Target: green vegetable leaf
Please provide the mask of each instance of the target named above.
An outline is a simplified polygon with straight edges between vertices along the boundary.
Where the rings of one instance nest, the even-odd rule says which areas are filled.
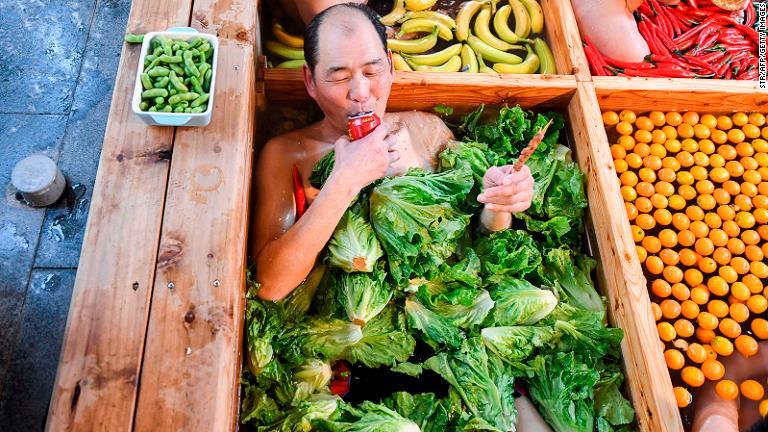
[[[458,348],[461,344],[464,337],[463,333],[448,319],[434,312],[426,307],[415,297],[405,299],[405,308],[408,318],[411,327],[422,331],[426,337],[428,342],[443,344],[449,347]]]
[[[433,393],[425,393],[412,395],[406,392],[396,392],[389,397],[383,400],[382,404],[395,411],[402,416],[416,423],[422,432],[444,432],[447,428],[449,414],[444,401],[437,399]]]
[[[481,329],[481,336],[485,346],[495,353],[504,360],[512,362],[523,360],[532,354],[535,349],[549,343],[553,338],[554,334],[553,330],[548,327],[538,326],[505,326],[503,327],[490,327]]]
[[[346,348],[359,342],[363,337],[363,332],[359,325],[335,318],[315,316],[290,328],[282,335],[279,345],[279,352],[293,363],[301,363],[305,357],[319,357],[327,359],[337,359]]]
[[[498,281],[505,277],[522,277],[535,271],[541,263],[541,255],[533,238],[526,231],[509,229],[493,233],[487,237],[481,237],[477,242],[475,248],[482,263],[483,277],[492,282]]]
[[[596,414],[613,426],[617,426],[629,424],[633,422],[635,413],[631,404],[621,393],[619,388],[623,379],[622,373],[617,371],[605,379],[601,379],[596,388],[594,406]]]
[[[340,357],[354,363],[361,363],[370,368],[374,368],[382,366],[393,366],[399,362],[405,362],[414,353],[416,341],[406,330],[405,317],[395,306],[388,306],[362,328],[362,337],[358,342],[347,347]]]
[[[468,208],[478,207],[481,204],[476,200],[477,195],[481,192],[483,183],[483,178],[489,167],[496,164],[498,156],[492,151],[485,144],[476,142],[463,142],[453,141],[447,145],[445,149],[439,154],[439,171],[445,171],[455,169],[469,169],[473,175],[474,184],[468,196]]]
[[[550,249],[544,255],[540,275],[544,281],[553,286],[561,288],[563,301],[578,307],[596,312],[604,312],[604,305],[602,299],[595,289],[590,274],[595,265],[595,261],[587,255],[574,254],[568,247],[561,247],[556,249]]]
[[[489,287],[491,298],[496,302],[493,311],[493,322],[497,325],[504,326],[531,325],[535,324],[547,316],[556,306],[558,301],[552,291],[538,288],[526,280],[508,278],[501,280],[496,284]]]
[[[338,267],[347,272],[372,272],[377,261],[383,254],[381,247],[372,227],[361,213],[360,206],[355,206],[345,212],[335,230],[328,244],[328,258],[331,265]]]
[[[560,304],[550,317],[554,322],[554,327],[559,336],[559,348],[563,351],[579,351],[591,356],[609,356],[613,358],[619,358],[618,347],[623,337],[623,331],[619,328],[608,328],[603,322],[604,314]]]
[[[331,150],[318,161],[313,168],[313,169],[309,178],[310,185],[317,189],[321,189],[327,179],[333,170],[335,158],[335,151]]]
[[[420,376],[423,371],[423,368],[421,364],[419,364],[408,362],[399,363],[390,369],[394,372],[401,373],[412,377],[416,377]]]
[[[457,241],[463,234],[469,222],[469,216],[457,209],[458,203],[464,200],[472,185],[471,172],[462,169],[433,174],[426,174],[413,169],[403,176],[388,179],[374,188],[370,198],[370,206],[371,218],[374,229],[388,257],[391,274],[399,286],[405,287],[412,277],[431,277],[443,261],[456,251]]]
[[[338,301],[343,305],[349,320],[363,326],[370,321],[383,310],[392,297],[393,291],[392,287],[384,281],[386,274],[383,270],[383,266],[379,266],[375,273],[355,273],[337,272],[333,280],[336,285],[335,291],[339,297]]]
[[[309,432],[313,430],[313,424],[318,421],[329,418],[337,409],[342,402],[338,396],[334,396],[327,394],[316,394],[301,403],[297,406],[290,409],[281,417],[270,424],[262,424],[255,429],[259,432]]]
[[[385,406],[368,401],[364,401],[357,407],[347,404],[341,404],[337,413],[333,418],[326,420],[321,420],[318,424],[324,430],[331,432],[419,432],[420,430],[417,424],[410,420],[403,417],[395,411]]]
[[[442,116],[449,116],[453,114],[454,110],[453,108],[442,104],[438,104],[433,107],[433,111],[438,114]]]

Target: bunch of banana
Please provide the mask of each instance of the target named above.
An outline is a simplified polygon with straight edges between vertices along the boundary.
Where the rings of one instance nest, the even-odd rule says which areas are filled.
[[[512,74],[526,74],[533,73],[552,74],[556,73],[555,61],[551,51],[544,40],[536,36],[543,31],[544,21],[542,9],[537,0],[469,0],[462,3],[454,19],[447,15],[430,9],[437,0],[396,0],[392,11],[380,21],[389,26],[400,25],[396,39],[388,39],[388,46],[395,53],[393,57],[395,69],[405,71],[452,71]],[[401,39],[405,34],[421,34],[412,39]],[[438,39],[449,42],[448,46],[438,45]]]
[[[278,68],[300,68],[305,64],[303,47],[304,43],[303,37],[289,34],[281,24],[277,21],[272,24],[272,34],[276,40],[269,40],[265,42],[265,48],[271,53],[285,60],[275,66]]]

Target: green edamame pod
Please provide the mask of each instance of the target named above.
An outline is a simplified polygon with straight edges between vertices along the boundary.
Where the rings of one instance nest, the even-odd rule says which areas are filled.
[[[159,57],[160,62],[165,63],[180,63],[183,61],[182,57],[177,55],[175,56],[169,56],[164,54],[160,56]]]
[[[168,113],[173,112],[173,107],[169,105],[165,105],[167,106],[163,107],[162,112],[164,112]]]
[[[202,44],[201,44],[199,48],[198,48],[200,52],[206,52],[210,50],[211,48],[211,47],[208,41],[206,41]]]
[[[155,88],[148,74],[144,73],[140,74],[140,80],[144,89],[147,90]]]
[[[147,71],[155,67],[160,64],[159,56],[158,56],[149,63],[149,65],[146,65],[144,69],[146,71]]]
[[[182,55],[184,62],[185,70],[187,70],[188,74],[199,77],[199,71],[196,66],[192,60],[192,55],[190,51],[185,51]]]
[[[149,108],[149,104],[145,101],[142,101],[140,104],[140,110],[145,111]]]
[[[210,66],[208,63],[204,63],[199,69],[200,74],[200,78],[201,84],[207,72],[210,68]]]
[[[155,100],[154,101],[155,105],[161,105],[165,103],[165,98],[163,97],[157,97],[153,99]]]
[[[169,77],[161,77],[155,81],[155,87],[162,88],[164,88],[168,86],[169,82]]]
[[[180,49],[186,50],[190,49],[190,46],[188,42],[182,40],[178,40],[177,43],[178,44]]]
[[[155,106],[151,106],[153,107],[149,107],[148,112],[155,112],[157,111],[157,107]]]
[[[197,57],[200,53],[199,49],[193,48],[189,50],[191,53],[193,57]]]
[[[209,98],[209,94],[205,93],[200,96],[196,99],[190,104],[190,107],[194,108],[202,105],[206,102],[207,102]]]
[[[192,108],[186,108],[184,112],[186,113],[190,113],[192,112]]]
[[[124,37],[125,42],[133,44],[138,44],[143,43],[144,34],[126,34]]]
[[[177,77],[175,72],[171,70],[169,77],[171,85],[181,92],[188,92],[189,90],[187,86]]]
[[[171,47],[174,52],[178,50],[179,50],[179,46],[177,42],[173,41]]]
[[[188,77],[184,79],[184,84],[188,85],[192,84],[191,83],[190,77]]]
[[[150,54],[146,56],[145,57],[144,63],[145,69],[153,61],[158,57],[154,56],[156,55]]]
[[[163,47],[159,45],[159,43],[158,41],[158,46],[155,47],[152,54],[157,57],[158,56],[164,53],[164,51]]]
[[[203,86],[204,89],[209,92],[211,83],[212,71],[210,68],[206,73],[204,81]]]
[[[191,108],[190,112],[193,113],[200,113],[204,112],[204,109],[201,107],[194,107],[196,108]]]
[[[188,92],[184,93],[179,93],[170,97],[168,101],[169,104],[174,105],[182,101],[190,101],[196,99],[200,96],[198,93],[192,92]]]
[[[172,48],[171,41],[164,36],[161,35],[157,37],[161,40],[160,41],[161,45],[165,54],[169,56],[173,56],[173,52]]]
[[[168,92],[166,89],[160,88],[153,88],[155,89],[146,90],[142,92],[142,99],[153,99],[159,97],[163,97],[163,98],[168,96]]]
[[[183,106],[185,108],[191,107],[189,101],[182,101],[175,105],[177,106]]]
[[[193,76],[194,77],[190,77],[190,83],[192,88],[194,92],[201,94],[205,93],[204,92],[202,88],[201,84],[198,78]]]
[[[189,45],[190,48],[194,48],[198,46],[204,42],[204,39],[199,37],[197,37],[190,42]]]
[[[168,90],[170,95],[172,96],[177,94],[178,93],[176,89],[171,85],[170,84],[170,89]]]
[[[180,105],[178,105],[174,107],[173,110],[174,113],[183,113],[185,109],[186,108]]]
[[[156,66],[146,72],[151,77],[158,77],[167,76],[170,74],[170,70],[166,67],[160,66]]]
[[[168,66],[175,72],[177,76],[182,76],[186,75],[186,73],[184,69],[180,66],[176,64],[169,64]]]

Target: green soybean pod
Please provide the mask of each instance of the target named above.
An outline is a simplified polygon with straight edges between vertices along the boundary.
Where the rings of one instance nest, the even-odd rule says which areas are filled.
[[[176,113],[183,113],[185,109],[185,107],[180,105],[176,105],[173,109],[173,112]]]
[[[140,110],[145,111],[149,108],[149,104],[145,101],[142,101],[140,104]]]
[[[160,66],[156,66],[146,72],[151,77],[157,77],[168,76],[170,73],[170,69],[166,67]]]
[[[147,90],[155,88],[148,74],[144,73],[140,74],[140,80],[144,89]]]
[[[154,48],[153,49],[152,55],[156,56],[156,57],[164,53],[164,51],[163,47],[159,45],[159,41],[157,46]]]
[[[191,108],[190,112],[193,113],[200,113],[204,112],[204,109],[201,107],[194,107],[196,108]]]
[[[169,56],[164,54],[158,57],[161,63],[182,63],[183,60],[181,56],[178,55],[174,56]]]
[[[202,44],[201,44],[199,48],[198,48],[200,52],[206,52],[210,50],[211,48],[211,47],[208,41],[206,41]]]
[[[192,60],[192,53],[189,51],[185,51],[182,55],[184,62],[185,69],[187,70],[188,74],[193,76],[200,77],[199,71],[196,66]]]
[[[160,40],[161,45],[166,55],[171,56],[173,55],[173,51],[172,47],[171,42],[169,39],[162,35],[157,36]]]
[[[158,79],[157,79],[155,83],[155,87],[164,88],[168,86],[169,82],[169,77],[162,77]]]
[[[190,107],[194,108],[202,105],[207,102],[209,98],[209,94],[208,93],[204,93],[193,101],[191,102]]]
[[[159,56],[158,56],[147,65],[145,66],[144,70],[145,72],[155,67],[160,64]]]
[[[184,93],[179,93],[170,97],[168,101],[169,104],[174,105],[182,101],[190,101],[196,99],[200,96],[198,93],[192,92],[188,92]]]
[[[178,93],[176,89],[170,84],[169,83],[170,89],[168,91],[171,96],[176,95]]]
[[[153,99],[155,100],[154,101],[155,105],[161,105],[165,103],[165,98],[163,97],[157,97]]]
[[[149,107],[148,112],[155,112],[157,111],[157,107],[155,106],[151,106],[153,107]]]
[[[212,75],[212,71],[210,68],[206,73],[203,85],[203,87],[206,91],[210,91],[211,79]]]
[[[194,48],[198,46],[204,42],[204,39],[199,37],[194,38],[189,44],[189,46],[190,48]]]
[[[153,99],[159,97],[163,97],[163,98],[168,96],[168,92],[166,89],[158,88],[153,88],[155,89],[146,90],[142,92],[142,99]]]
[[[176,51],[180,49],[180,48],[177,42],[173,41],[172,42],[171,48],[174,52]]]
[[[201,84],[207,72],[210,68],[210,65],[207,63],[203,63],[203,64],[199,69],[201,79],[200,77]]]
[[[163,107],[162,112],[164,112],[168,113],[173,112],[173,107],[170,105],[165,105],[167,106]]]
[[[175,72],[171,70],[169,77],[171,85],[181,92],[188,92],[189,90],[187,86],[177,77]]]
[[[186,113],[190,113],[192,112],[192,108],[186,108],[184,112]]]
[[[145,68],[153,61],[158,57],[152,54],[147,54],[149,55],[145,56],[144,63]]]
[[[181,77],[182,76],[186,75],[184,68],[183,68],[177,64],[169,64],[169,66],[176,74],[176,75]]]
[[[194,77],[190,77],[190,83],[192,88],[194,92],[201,94],[205,93],[204,92],[202,88],[201,84],[198,78],[193,76]]]
[[[192,77],[188,77],[184,79],[184,84],[187,85],[191,85],[191,80],[190,78]]]

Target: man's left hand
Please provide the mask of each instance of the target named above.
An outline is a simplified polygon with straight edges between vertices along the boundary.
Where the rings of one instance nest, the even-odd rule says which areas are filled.
[[[483,192],[477,197],[478,201],[484,204],[488,211],[514,213],[525,211],[530,207],[533,193],[534,180],[528,167],[524,165],[519,171],[514,171],[512,164],[499,167],[490,167],[486,172],[483,178]]]

